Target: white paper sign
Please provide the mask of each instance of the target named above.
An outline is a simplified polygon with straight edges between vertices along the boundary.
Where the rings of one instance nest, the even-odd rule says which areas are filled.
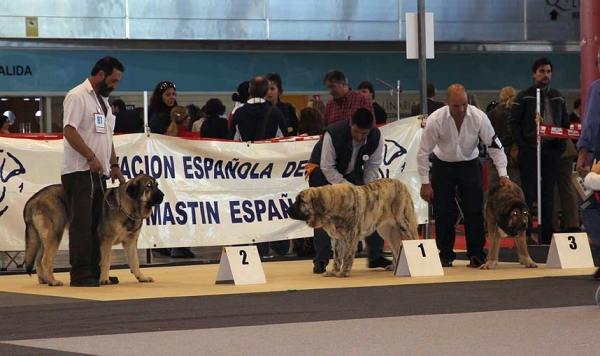
[[[555,233],[553,236],[546,264],[546,268],[560,268],[564,269],[569,268],[589,268],[594,267],[589,241],[586,233]]]
[[[264,273],[261,262],[256,246],[239,246],[237,247],[224,247],[221,257],[220,264],[216,280],[216,284],[221,284],[234,283],[235,285],[262,284],[266,283],[266,279]]]
[[[444,275],[435,240],[431,239],[425,240],[404,240],[401,248],[400,257],[396,267],[395,276],[435,276]]]

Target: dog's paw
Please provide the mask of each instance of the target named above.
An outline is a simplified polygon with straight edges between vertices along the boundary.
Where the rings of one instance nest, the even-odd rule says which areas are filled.
[[[62,281],[58,280],[53,280],[55,281],[47,282],[48,286],[62,286],[64,285]]]
[[[152,277],[144,276],[139,276],[141,277],[137,278],[140,283],[151,283],[155,281]]]
[[[393,263],[389,265],[384,269],[387,271],[394,271],[395,269],[395,264]]]
[[[490,260],[487,261],[478,268],[482,269],[494,269],[497,265],[498,261]]]
[[[338,272],[336,275],[336,277],[341,278],[346,278],[350,276],[350,272]]]
[[[538,267],[536,263],[530,258],[521,258],[519,262],[527,268],[536,268]]]
[[[106,279],[104,279],[106,280],[102,279],[99,281],[100,285],[110,285],[112,284],[110,280]]]
[[[337,275],[337,273],[333,271],[327,271],[323,273],[323,276],[326,277],[336,277]]]

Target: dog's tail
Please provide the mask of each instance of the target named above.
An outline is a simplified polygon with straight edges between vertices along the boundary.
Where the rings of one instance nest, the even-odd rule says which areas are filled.
[[[24,262],[26,271],[30,276],[32,273],[35,261],[37,255],[40,251],[41,242],[40,238],[36,229],[31,222],[26,222],[25,237],[25,247],[26,245],[25,254],[25,260]]]

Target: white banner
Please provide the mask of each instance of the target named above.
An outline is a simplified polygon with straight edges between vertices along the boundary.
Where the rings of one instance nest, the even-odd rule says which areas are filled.
[[[165,194],[165,199],[145,222],[138,244],[140,248],[232,245],[312,236],[313,231],[302,222],[288,219],[286,210],[301,190],[308,188],[308,184],[304,179],[304,169],[317,138],[268,143],[249,143],[222,141],[189,140],[160,135],[130,134],[114,136],[115,148],[122,171],[127,179],[141,173],[146,173],[158,179],[160,188]],[[47,185],[60,183],[63,143],[61,139],[49,140],[4,137],[0,138],[1,191],[0,198],[0,251],[24,250],[24,224],[22,214],[24,205],[33,194]],[[380,169],[380,176],[398,179],[409,186],[420,224],[427,222],[427,204],[419,197],[420,185],[416,163],[416,156],[421,134],[421,122],[415,116],[380,127],[385,140],[384,161]],[[66,233],[60,248],[67,248],[68,242]]]

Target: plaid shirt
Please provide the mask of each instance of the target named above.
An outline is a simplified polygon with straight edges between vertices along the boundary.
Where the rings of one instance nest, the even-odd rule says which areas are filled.
[[[363,95],[350,89],[347,94],[342,99],[330,99],[326,104],[323,121],[325,126],[329,125],[336,122],[351,118],[355,111],[360,108],[367,108],[372,114],[375,122],[375,118],[372,104],[371,104],[370,100],[366,99]]]

